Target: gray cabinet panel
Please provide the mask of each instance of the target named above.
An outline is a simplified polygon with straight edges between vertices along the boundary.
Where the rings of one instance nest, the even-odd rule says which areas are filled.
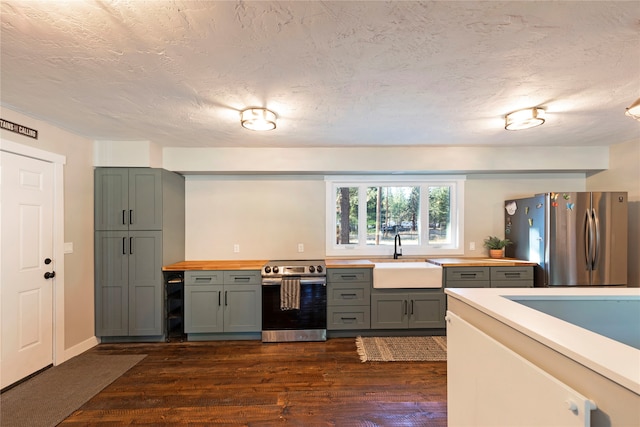
[[[436,328],[446,327],[444,321],[446,301],[443,291],[439,290],[425,290],[406,293],[382,291],[374,291],[371,296],[371,329],[378,329]]]
[[[333,330],[338,330],[342,329],[351,330],[355,330],[370,329],[370,306],[346,306],[338,306],[328,307],[328,315],[327,317],[328,329]]]
[[[327,272],[327,281],[334,283],[365,282],[371,283],[372,278],[372,269],[366,268],[359,269],[329,269]]]
[[[442,291],[434,292],[409,293],[409,328],[445,328],[445,295]]]
[[[327,300],[329,306],[350,305],[370,305],[370,299],[371,285],[367,283],[354,283],[352,284],[329,284],[327,289],[328,293]]]
[[[96,289],[95,295],[96,301],[95,307],[96,335],[101,336],[119,336],[128,334],[129,271],[128,233],[115,231],[101,231],[95,233],[95,255],[96,263],[95,267]]]
[[[224,306],[224,332],[256,332],[261,331],[262,308],[261,297],[261,285],[225,285]]]
[[[371,325],[372,329],[406,329],[408,326],[408,295],[403,293],[373,293],[371,296]]]
[[[205,270],[201,271],[185,271],[185,285],[200,285],[223,284],[224,282],[224,271],[208,271]]]
[[[452,281],[476,281],[483,280],[490,281],[490,267],[445,267],[445,277],[447,282]]]
[[[371,308],[372,268],[350,268],[346,269],[327,269],[327,330],[365,330],[371,328]]]
[[[147,168],[96,168],[95,173],[95,262],[96,336],[162,336],[164,332],[164,300],[162,266],[182,260],[184,256],[184,178],[177,174],[159,169]]]
[[[129,171],[129,195],[128,200],[129,230],[161,230],[163,226],[163,217],[162,219],[163,208],[161,170],[148,168],[131,168]]]
[[[253,270],[241,270],[237,271],[224,271],[224,284],[240,284],[257,285],[261,284],[261,272]]]
[[[162,285],[163,281],[162,272],[162,231],[130,231],[129,236],[129,336],[144,336],[159,335],[163,333],[162,310],[163,298]]]
[[[240,332],[260,332],[262,328],[262,288],[260,271],[247,270],[249,271],[185,271],[185,302],[184,306],[185,320],[185,332],[193,334]]]
[[[198,333],[223,332],[223,311],[224,307],[222,301],[223,285],[199,285],[197,286],[185,286],[185,323],[184,327],[185,333]]]
[[[94,215],[95,230],[128,230],[128,200],[129,195],[128,178],[128,168],[99,168],[95,170],[94,179],[95,188],[94,199],[95,206]]]

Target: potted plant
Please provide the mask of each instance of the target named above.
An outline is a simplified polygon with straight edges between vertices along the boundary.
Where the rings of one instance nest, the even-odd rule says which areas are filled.
[[[508,239],[501,239],[496,236],[490,236],[484,240],[484,246],[489,249],[489,256],[492,258],[504,258],[504,248],[513,243]]]

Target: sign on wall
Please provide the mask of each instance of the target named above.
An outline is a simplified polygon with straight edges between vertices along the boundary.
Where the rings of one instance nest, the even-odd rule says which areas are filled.
[[[6,120],[0,118],[0,128],[6,130],[14,132],[34,139],[38,139],[38,131]]]

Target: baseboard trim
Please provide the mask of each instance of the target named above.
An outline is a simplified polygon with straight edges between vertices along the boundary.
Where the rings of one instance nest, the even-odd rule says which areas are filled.
[[[100,342],[96,336],[93,336],[86,340],[73,346],[73,347],[64,350],[63,360],[56,360],[55,365],[58,365],[94,347],[100,343]]]

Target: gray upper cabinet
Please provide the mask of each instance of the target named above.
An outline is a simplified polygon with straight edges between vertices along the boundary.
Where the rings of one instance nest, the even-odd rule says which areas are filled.
[[[98,168],[95,173],[95,224],[96,230],[163,230],[163,173],[162,169],[140,168]]]
[[[184,235],[185,223],[184,200],[184,178],[180,175],[161,169],[139,168],[96,168],[95,175],[95,274],[96,335],[103,337],[148,336],[162,337],[164,333],[164,299],[162,266],[184,260]]]

